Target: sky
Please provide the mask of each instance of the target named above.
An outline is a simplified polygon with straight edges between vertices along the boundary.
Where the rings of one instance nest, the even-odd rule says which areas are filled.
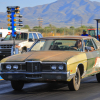
[[[20,9],[26,7],[33,7],[39,5],[48,4],[56,1],[58,0],[0,0],[0,12],[6,12],[7,11],[6,7],[9,6],[20,6]],[[92,1],[96,1],[100,2],[100,0],[89,0]]]

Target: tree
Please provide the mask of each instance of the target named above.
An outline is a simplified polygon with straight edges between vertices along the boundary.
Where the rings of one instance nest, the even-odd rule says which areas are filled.
[[[87,28],[87,26],[83,25],[82,24],[81,28]]]
[[[29,25],[24,25],[24,27],[22,28],[29,29],[30,29]]]
[[[63,33],[64,29],[62,28],[57,28],[57,33]]]
[[[74,26],[71,26],[70,29],[74,29]]]
[[[94,27],[92,25],[87,27],[90,29],[93,29]]]

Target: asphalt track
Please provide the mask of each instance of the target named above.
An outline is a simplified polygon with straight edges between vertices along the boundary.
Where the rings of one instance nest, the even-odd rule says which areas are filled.
[[[77,91],[69,91],[68,86],[65,84],[59,84],[55,86],[52,86],[48,84],[44,83],[26,83],[24,86],[23,90],[19,92],[18,91],[14,91],[11,86],[10,81],[6,81],[4,80],[0,81],[0,100],[100,100],[100,83],[98,83],[95,76],[92,76],[81,80],[81,86],[79,90]]]

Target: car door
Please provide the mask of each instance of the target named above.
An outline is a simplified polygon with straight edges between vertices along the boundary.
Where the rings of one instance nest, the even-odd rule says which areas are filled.
[[[94,68],[96,63],[97,58],[99,57],[99,53],[95,44],[93,40],[94,39],[87,39],[85,40],[84,40],[86,48],[87,47],[93,47],[95,49],[93,51],[89,51],[89,49],[86,53],[87,59],[87,75],[91,75],[91,74],[95,73],[95,70],[98,70]]]

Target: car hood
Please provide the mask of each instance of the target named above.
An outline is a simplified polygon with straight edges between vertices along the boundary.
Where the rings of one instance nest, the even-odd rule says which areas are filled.
[[[48,62],[52,62],[50,61],[55,62],[55,61],[58,62],[62,62],[67,61],[67,60],[75,55],[79,54],[80,53],[82,52],[79,52],[75,51],[77,52],[73,51],[37,51],[35,52],[29,52],[21,54],[11,56],[6,58],[1,61],[2,62],[17,62],[32,61],[37,61]]]
[[[0,45],[6,45],[13,44],[13,40],[10,40],[6,41],[0,41]],[[19,44],[20,42],[24,42],[24,40],[17,40],[16,39],[15,44]]]

